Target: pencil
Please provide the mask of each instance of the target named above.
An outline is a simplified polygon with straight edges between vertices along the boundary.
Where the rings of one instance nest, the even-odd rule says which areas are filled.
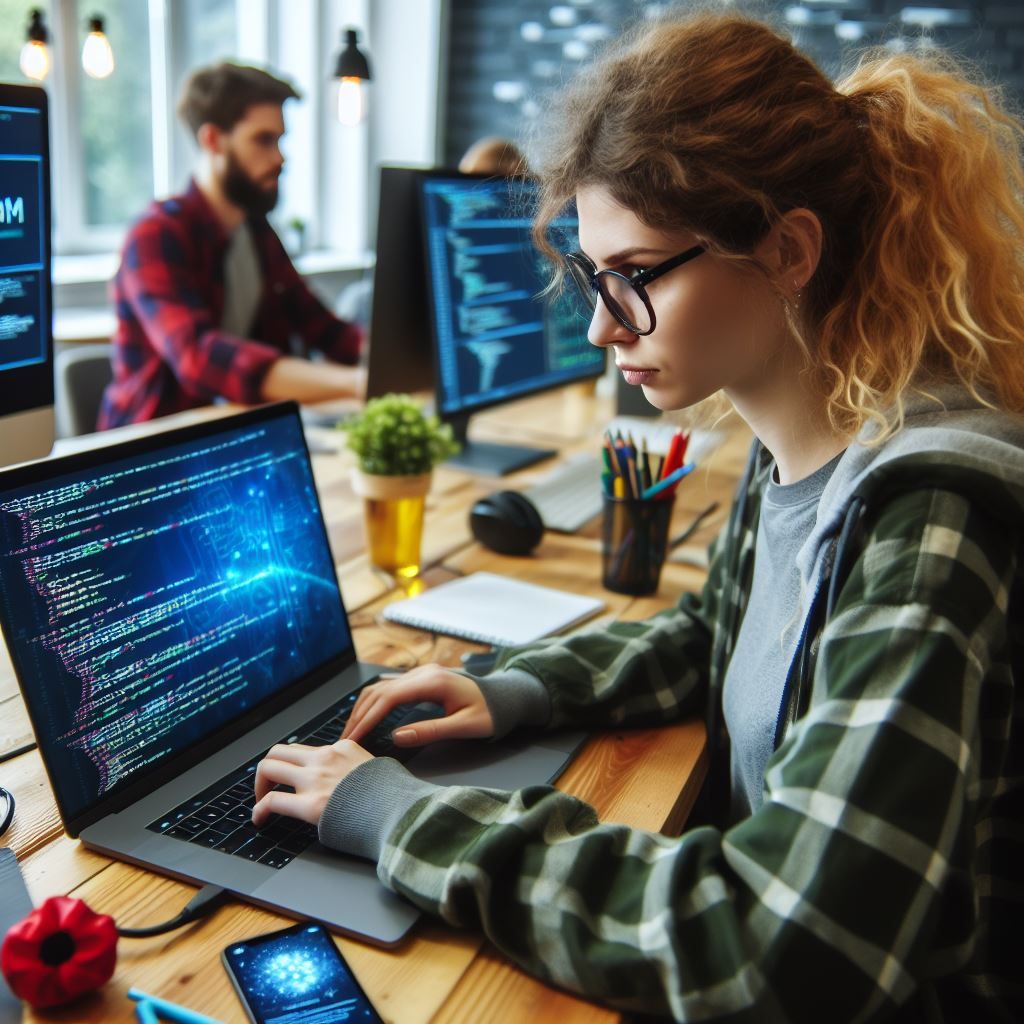
[[[680,467],[662,479],[656,484],[644,491],[642,497],[646,500],[656,497],[667,491],[666,497],[670,496],[676,485],[695,468],[695,464],[691,463],[689,465]]]

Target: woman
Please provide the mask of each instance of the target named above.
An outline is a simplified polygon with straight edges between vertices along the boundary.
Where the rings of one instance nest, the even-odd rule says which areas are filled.
[[[693,1021],[1022,1020],[1019,943],[1024,777],[1021,736],[1021,513],[1024,502],[1024,333],[1020,129],[982,90],[939,63],[898,55],[865,62],[836,88],[781,36],[741,16],[703,16],[658,26],[594,69],[569,98],[559,157],[547,171],[537,233],[575,196],[582,249],[566,265],[594,304],[590,342],[611,348],[622,371],[660,409],[681,409],[723,391],[758,437],[728,524],[714,547],[707,587],[654,618],[505,652],[496,672],[478,681],[432,665],[369,688],[356,705],[344,739],[330,748],[274,747],[258,772],[256,821],[275,811],[317,822],[325,844],[375,859],[382,882],[451,923],[479,927],[508,955],[541,978],[618,1007]],[[706,711],[717,754],[705,800],[709,824],[673,839],[598,822],[589,806],[544,786],[510,794],[420,783],[391,759],[372,759],[356,742],[395,704],[425,699],[443,702],[448,716],[396,736],[398,743],[499,735],[514,727],[648,725]]]

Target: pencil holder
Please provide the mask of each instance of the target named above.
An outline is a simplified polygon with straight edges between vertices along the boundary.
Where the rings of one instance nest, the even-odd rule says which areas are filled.
[[[668,536],[674,503],[674,497],[647,500],[612,497],[605,495],[603,507],[602,562],[604,587],[615,592],[638,596],[651,594],[657,591],[661,571],[667,552]]]

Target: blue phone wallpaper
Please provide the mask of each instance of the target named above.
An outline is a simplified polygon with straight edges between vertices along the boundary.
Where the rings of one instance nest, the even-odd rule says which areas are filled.
[[[225,952],[227,963],[258,1024],[331,1024],[348,1021],[359,1024],[382,1024],[381,1020],[366,998],[325,929],[318,924],[303,924],[270,935],[229,946]]]

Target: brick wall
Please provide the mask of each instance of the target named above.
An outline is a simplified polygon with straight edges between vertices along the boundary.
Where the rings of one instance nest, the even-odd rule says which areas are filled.
[[[647,0],[582,0],[540,3],[535,0],[451,0],[444,154],[452,166],[472,141],[484,135],[504,135],[519,141],[530,155],[530,142],[547,95],[628,24],[661,11],[687,7],[686,3],[658,3]],[[909,49],[937,45],[977,62],[990,80],[1005,85],[1008,100],[1020,110],[1024,96],[1024,1],[995,3],[933,0],[915,5],[895,0],[812,0],[806,2],[723,2],[723,6],[752,13],[782,26],[828,75],[836,76],[865,44]]]

